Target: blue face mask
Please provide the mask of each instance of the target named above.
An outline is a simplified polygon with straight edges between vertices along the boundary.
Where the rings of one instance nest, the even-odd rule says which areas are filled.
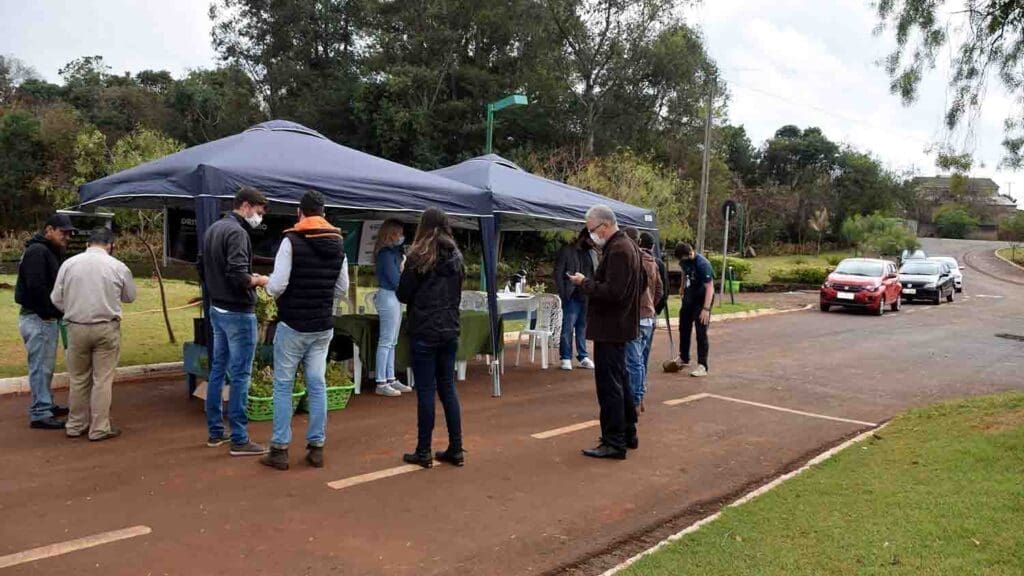
[[[399,238],[395,240],[394,246],[398,247],[402,246],[405,242],[405,239],[404,234],[403,236],[399,236]]]

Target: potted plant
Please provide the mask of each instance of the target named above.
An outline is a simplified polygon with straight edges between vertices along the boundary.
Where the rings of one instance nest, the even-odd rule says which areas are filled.
[[[273,368],[270,364],[262,365],[258,362],[254,364],[247,400],[246,409],[248,419],[252,421],[268,421],[273,419],[273,392],[274,384]],[[293,412],[305,395],[305,388],[304,381],[297,376],[293,385],[292,403]]]

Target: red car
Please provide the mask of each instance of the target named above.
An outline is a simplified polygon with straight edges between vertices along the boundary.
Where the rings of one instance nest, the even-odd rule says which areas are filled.
[[[886,305],[893,311],[899,311],[902,303],[902,287],[898,279],[898,272],[894,263],[879,259],[850,258],[842,261],[829,276],[820,290],[820,307],[823,312],[828,312],[832,306],[836,306],[867,309],[879,315],[884,314]]]

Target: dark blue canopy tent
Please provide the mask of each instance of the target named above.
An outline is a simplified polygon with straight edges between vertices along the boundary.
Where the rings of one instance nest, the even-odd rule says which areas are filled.
[[[529,173],[510,161],[494,154],[489,154],[430,172],[471,186],[489,191],[493,210],[501,231],[515,231],[577,228],[584,223],[587,210],[596,204],[605,204],[615,212],[620,225],[656,232],[655,219],[652,211],[608,198],[592,192]]]
[[[83,185],[79,190],[82,208],[102,206],[154,209],[195,206],[197,232],[200,237],[228,206],[239,187],[245,185],[257,188],[269,197],[271,211],[292,213],[306,189],[316,189],[325,195],[327,209],[355,219],[381,219],[392,217],[412,222],[428,207],[437,207],[447,211],[455,226],[480,230],[492,328],[492,345],[495,352],[503,347],[503,335],[498,334],[497,303],[495,294],[496,260],[496,229],[488,193],[480,189],[338,145],[315,131],[293,122],[274,120],[257,125],[241,133],[187,149]],[[496,396],[500,393],[499,370],[493,370]]]

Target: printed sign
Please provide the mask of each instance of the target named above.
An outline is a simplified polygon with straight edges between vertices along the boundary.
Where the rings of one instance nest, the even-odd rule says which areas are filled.
[[[360,237],[357,265],[375,265],[374,251],[377,235],[384,221],[365,221],[362,225],[362,231]]]

